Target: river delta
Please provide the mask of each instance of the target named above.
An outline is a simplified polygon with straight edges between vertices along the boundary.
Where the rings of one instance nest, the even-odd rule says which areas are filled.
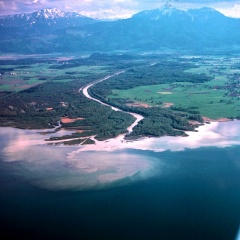
[[[163,86],[163,91],[154,85],[147,86],[142,90],[141,101],[150,105],[144,110],[140,107],[125,123],[127,131],[120,131],[112,137],[107,135],[96,138],[97,131],[86,138],[92,140],[91,144],[79,144],[63,145],[61,137],[68,136],[66,140],[79,139],[85,136],[71,134],[84,129],[88,134],[90,121],[83,124],[82,108],[77,109],[76,98],[82,104],[83,97],[80,90],[92,100],[103,101],[95,97],[103,90],[107,83],[115,84],[130,73],[117,69],[113,73],[103,68],[96,69],[103,72],[95,74],[90,81],[83,77],[80,87],[79,82],[68,84],[44,98],[40,90],[35,91],[33,96],[40,96],[30,104],[26,96],[31,94],[31,88],[26,88],[23,95],[16,93],[10,95],[6,92],[2,99],[24,96],[25,102],[19,102],[12,108],[7,105],[7,110],[1,116],[2,123],[13,121],[16,112],[16,118],[27,124],[31,120],[35,125],[35,129],[24,129],[12,128],[13,122],[0,128],[0,188],[0,204],[2,233],[3,239],[21,237],[25,239],[162,239],[168,240],[181,239],[235,239],[238,233],[240,214],[240,188],[239,181],[240,164],[239,160],[240,142],[240,127],[238,118],[238,96],[223,95],[237,89],[237,69],[227,76],[223,74],[225,70],[210,64],[217,63],[208,59],[200,59],[213,69],[218,68],[215,79],[201,77],[210,81],[195,87],[195,91],[206,92],[205,88],[220,86],[218,90],[210,89],[214,93],[213,103],[208,102],[209,106],[233,107],[235,115],[224,122],[217,121],[214,114],[210,119],[204,118],[202,122],[195,121],[194,129],[184,129],[185,136],[168,136],[164,133],[162,137],[141,134],[136,138],[126,138],[126,133],[131,133],[143,118],[152,119],[153,115],[140,116],[138,112],[146,114],[158,104],[166,106],[164,98],[171,94],[158,94],[162,99],[151,99],[149,94],[171,91],[176,96],[188,88],[187,84],[180,86]],[[124,89],[114,90],[104,101],[104,105],[114,105],[114,115],[107,111],[108,116],[114,116],[113,120],[121,123],[119,112],[129,115],[124,107],[135,102],[141,102],[137,95],[123,102],[124,94],[128,97],[140,90],[135,85],[126,93]],[[184,101],[182,106],[172,105],[164,113],[175,111],[176,115],[186,118],[194,116],[205,107],[189,108]],[[94,81],[103,85],[89,95],[89,88]],[[70,96],[60,102],[57,94],[65,89]],[[106,108],[92,106],[90,113],[95,109],[104,112]],[[187,70],[200,73],[204,66]],[[233,81],[235,88],[228,89],[229,81]],[[232,59],[229,68],[236,65],[236,59]],[[56,97],[57,101],[47,101],[51,96]],[[50,122],[46,121],[48,129],[42,119],[54,119]],[[44,90],[45,83],[41,83],[38,88]],[[118,72],[116,79],[108,78]],[[153,67],[153,59],[148,63]],[[76,73],[80,79],[80,70]],[[204,99],[202,93],[198,99]],[[36,125],[43,126],[36,130]],[[66,64],[58,64],[56,68]],[[57,86],[50,82],[50,86]],[[192,98],[196,96],[187,94]],[[232,102],[227,102],[230,97]],[[28,119],[28,115],[34,117]],[[157,110],[161,111],[159,105]]]

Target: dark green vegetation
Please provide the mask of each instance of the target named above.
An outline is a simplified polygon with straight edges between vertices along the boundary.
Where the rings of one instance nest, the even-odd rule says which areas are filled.
[[[134,100],[130,95],[126,98],[122,98],[115,94],[113,90],[119,90],[133,89],[140,86],[148,86],[159,84],[173,83],[185,81],[196,84],[206,82],[214,79],[204,74],[196,74],[183,72],[192,66],[190,63],[181,63],[174,60],[172,61],[160,60],[160,58],[158,63],[136,67],[130,69],[124,73],[108,80],[97,84],[91,89],[91,94],[96,97],[100,98],[101,100],[126,111],[130,111],[141,114],[145,117],[134,129],[129,137],[136,136],[145,136],[184,135],[184,130],[194,130],[194,127],[189,122],[189,120],[195,120],[201,122],[203,121],[198,111],[194,111],[189,109],[184,109],[184,111],[174,111],[171,109],[164,109],[160,107],[162,103],[160,98],[157,99],[151,96],[151,91],[147,93],[152,106],[146,108],[140,105],[137,107],[135,103],[137,101],[146,102],[139,96],[138,101],[135,96]],[[155,106],[152,104],[157,101],[160,106]]]
[[[126,112],[132,112],[140,114],[145,117],[126,137],[130,139],[138,138],[142,136],[185,135],[185,131],[194,130],[193,122],[199,124],[203,122],[202,116],[217,118],[223,117],[234,118],[239,117],[240,106],[238,102],[240,93],[238,89],[240,78],[239,62],[235,58],[205,57],[193,58],[168,55],[95,54],[85,58],[75,58],[64,60],[49,58],[20,59],[16,60],[1,60],[2,83],[1,88],[0,122],[1,126],[11,126],[21,128],[39,129],[44,128],[56,128],[55,132],[61,128],[77,131],[66,136],[50,138],[48,143],[81,144],[93,144],[92,136],[99,140],[105,140],[127,132],[127,128],[134,122],[134,118]],[[120,108],[125,112],[115,111],[111,109],[85,97],[79,89],[87,84],[119,70],[125,70],[125,72],[94,85],[89,90],[91,95],[110,105]],[[8,77],[9,73],[18,76],[19,80],[30,82],[37,78],[35,87],[24,83],[23,91],[7,91],[3,91],[16,80]],[[57,126],[59,121],[62,126]],[[4,83],[8,79],[8,84]]]
[[[22,128],[45,128],[54,127],[61,118],[62,117],[67,116],[70,118],[75,118],[80,117],[84,119],[80,120],[77,120],[72,123],[62,124],[62,128],[83,130],[85,132],[77,134],[77,137],[83,137],[91,135],[97,135],[96,139],[105,139],[116,136],[121,133],[125,132],[125,130],[133,121],[133,117],[130,115],[125,113],[112,111],[109,107],[102,106],[102,105],[86,98],[81,94],[78,93],[78,89],[84,82],[80,83],[76,81],[69,83],[50,83],[42,84],[6,98],[2,99],[0,113],[1,111],[0,122],[2,126],[12,126]]]
[[[88,83],[107,75],[110,68],[114,70],[118,67],[128,67],[128,63],[125,58],[124,63],[115,59],[115,65],[109,63],[108,58],[101,57],[101,64],[97,54],[85,59],[69,60],[68,63],[64,62],[51,61],[35,60],[33,64],[45,64],[45,68],[39,76],[40,77],[53,69],[63,69],[63,71],[68,73],[60,75],[49,76],[48,79],[41,84],[24,90],[19,92],[6,92],[1,96],[0,115],[0,122],[1,126],[11,126],[21,128],[39,129],[44,128],[52,128],[57,126],[62,117],[66,117],[73,119],[81,117],[83,119],[67,123],[61,122],[62,128],[81,130],[81,132],[77,133],[73,136],[64,137],[64,139],[79,138],[86,138],[85,144],[93,142],[86,137],[91,136],[96,136],[96,139],[102,140],[117,136],[121,133],[126,132],[126,128],[133,123],[134,119],[132,116],[126,113],[112,111],[111,108],[104,106],[88,99],[79,92],[79,89]],[[10,64],[19,70],[19,67],[29,63],[26,59],[20,60],[10,61],[2,61],[2,69],[5,69],[4,75],[6,72],[6,66]],[[71,76],[71,78],[66,79],[65,76]],[[31,68],[31,66],[26,65],[26,68]],[[105,66],[106,62],[110,66]],[[74,73],[69,75],[69,71]],[[52,139],[54,140],[62,140],[61,139]]]

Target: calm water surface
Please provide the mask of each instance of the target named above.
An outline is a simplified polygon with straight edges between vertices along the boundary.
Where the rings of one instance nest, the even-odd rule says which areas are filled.
[[[237,236],[240,220],[240,145],[222,148],[212,147],[205,147],[176,152],[168,151],[158,152],[128,149],[116,151],[111,153],[100,152],[90,153],[98,159],[102,153],[105,159],[109,154],[111,159],[121,156],[122,159],[139,158],[152,164],[151,173],[141,178],[138,171],[134,177],[127,177],[104,187],[91,187],[87,189],[74,188],[68,175],[83,176],[79,181],[83,181],[88,175],[70,167],[66,167],[59,157],[59,162],[47,160],[37,164],[31,161],[5,161],[9,158],[4,151],[1,152],[0,171],[0,213],[1,239],[137,239],[157,239],[170,240],[181,239],[212,240],[216,239],[235,240]],[[59,185],[52,185],[48,182],[57,181],[62,184],[67,181],[66,187],[60,190]],[[3,149],[8,145],[5,140],[1,138],[1,145]],[[58,148],[61,155],[67,154],[65,148]],[[33,146],[31,156],[35,158]],[[89,172],[90,176],[95,177],[94,172]],[[49,149],[42,146],[43,150]],[[20,155],[25,159],[25,155]],[[102,170],[105,174],[106,169]]]

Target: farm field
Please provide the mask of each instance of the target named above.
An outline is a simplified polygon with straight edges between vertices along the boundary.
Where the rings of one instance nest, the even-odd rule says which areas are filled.
[[[27,89],[46,82],[66,82],[74,80],[78,80],[82,78],[96,74],[102,74],[108,73],[107,66],[97,65],[83,65],[75,64],[78,66],[74,66],[73,64],[70,65],[68,60],[64,58],[60,58],[60,60],[56,61],[44,59],[44,63],[25,63],[24,59],[22,60],[18,60],[18,64],[8,64],[2,60],[1,61],[5,64],[0,64],[0,91],[7,91],[16,92]]]
[[[125,132],[128,126],[134,122],[134,118],[130,115],[126,113],[113,111],[112,109],[90,100],[83,95],[79,90],[81,88],[92,82],[120,69],[127,68],[128,61],[124,59],[115,61],[109,60],[109,57],[104,55],[94,55],[89,57],[70,59],[62,57],[59,59],[48,57],[44,57],[8,59],[0,59],[0,97],[1,101],[0,110],[0,125],[27,129],[62,128],[77,132],[73,135],[70,133],[62,139],[57,139],[63,144],[85,144],[94,143],[88,138],[94,135],[96,139],[103,140],[113,137]]]
[[[107,97],[114,99],[126,99],[134,104],[143,105],[151,107],[156,106],[163,108],[182,109],[192,109],[198,111],[202,116],[206,116],[212,119],[225,118],[235,118],[240,116],[240,103],[239,98],[240,94],[239,89],[240,91],[240,69],[236,68],[237,61],[236,59],[226,58],[220,61],[218,57],[203,61],[201,58],[198,62],[194,58],[194,62],[188,59],[188,62],[194,63],[196,67],[184,71],[188,73],[203,74],[213,77],[212,80],[202,83],[178,82],[176,83],[141,86],[130,89],[122,90],[113,90],[111,95]]]
[[[100,54],[96,53],[86,58],[35,58],[12,60],[0,59],[0,85],[1,111],[0,125],[33,129],[54,128],[61,122],[61,128],[79,131],[74,135],[53,140],[62,141],[81,138],[88,139],[95,134],[98,140],[105,140],[122,133],[126,132],[126,128],[135,120],[127,112],[135,112],[145,117],[135,128],[128,139],[144,136],[163,136],[167,135],[174,136],[184,135],[186,131],[192,131],[199,124],[203,122],[203,116],[213,119],[226,118],[238,118],[240,114],[239,93],[240,70],[238,60],[229,58],[221,62],[218,57],[186,58],[167,55],[151,55],[147,56],[114,54]],[[109,105],[118,107],[126,112],[115,112],[109,108],[93,101],[80,94],[79,89],[94,81],[120,71],[123,73],[114,76],[107,80],[99,82],[91,88],[89,94]],[[66,117],[77,121],[67,122],[63,121]],[[75,140],[69,144],[76,144]]]

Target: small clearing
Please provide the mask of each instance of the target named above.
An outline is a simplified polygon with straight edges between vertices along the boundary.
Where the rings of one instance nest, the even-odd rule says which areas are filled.
[[[166,95],[173,94],[173,92],[157,92],[160,94]]]
[[[72,123],[79,120],[83,120],[85,118],[79,118],[81,117],[77,118],[74,118],[74,119],[66,117],[62,117],[61,120],[61,121],[63,124]]]
[[[167,102],[163,103],[162,109],[163,108],[168,108],[174,105],[174,103]]]
[[[129,103],[125,105],[129,106],[138,107],[148,108],[151,106],[145,103],[137,102],[133,102],[135,103]]]

